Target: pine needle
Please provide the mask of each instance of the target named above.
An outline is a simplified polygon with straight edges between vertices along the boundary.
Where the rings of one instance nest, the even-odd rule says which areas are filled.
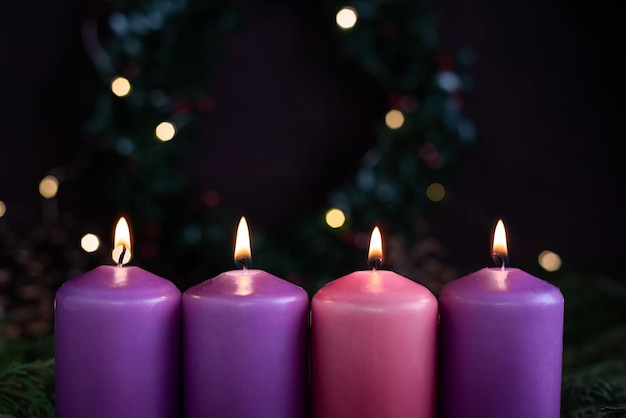
[[[585,418],[589,417],[598,418],[621,418],[626,417],[626,375],[609,376],[565,378],[563,382],[562,393],[562,412],[561,416],[564,418]]]
[[[43,361],[38,360],[28,363],[13,363],[0,371],[0,418],[51,418],[55,417],[54,404],[54,357]]]

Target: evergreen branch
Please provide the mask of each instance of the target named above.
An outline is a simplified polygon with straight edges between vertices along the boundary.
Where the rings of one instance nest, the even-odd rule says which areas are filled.
[[[40,360],[54,357],[54,340],[52,334],[48,334],[33,338],[23,339],[8,341],[0,338],[0,376],[11,363],[29,363],[36,360]]]
[[[0,371],[0,418],[54,418],[54,357],[46,360],[38,360],[28,363],[12,363],[7,367]]]
[[[622,417],[626,416],[626,376],[622,373],[621,375],[565,378],[563,382],[562,394],[561,417],[581,418],[585,417],[612,418]]]

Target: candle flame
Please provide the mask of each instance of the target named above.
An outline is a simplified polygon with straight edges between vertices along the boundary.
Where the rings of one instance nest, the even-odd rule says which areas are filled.
[[[112,257],[115,263],[121,264],[125,264],[129,262],[131,258],[131,244],[130,229],[128,223],[124,217],[120,217],[116,225],[114,235],[114,248],[112,253]],[[123,252],[124,254],[123,259],[119,260]]]
[[[502,220],[500,219],[496,225],[493,237],[492,253],[495,260],[500,260],[502,264],[502,267],[504,267],[505,262],[508,257],[508,250],[506,232],[504,225]]]
[[[368,264],[372,265],[375,270],[381,263],[382,265],[383,256],[382,239],[380,230],[377,225],[372,231],[370,241],[368,255]]]
[[[235,262],[239,262],[243,259],[244,260],[249,260],[251,257],[251,253],[250,238],[248,226],[245,217],[242,216],[239,223],[237,230],[235,246],[234,252],[234,256]]]

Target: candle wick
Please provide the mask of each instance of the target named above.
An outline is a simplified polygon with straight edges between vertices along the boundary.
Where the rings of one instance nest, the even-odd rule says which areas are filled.
[[[237,260],[241,265],[244,273],[247,273],[248,269],[249,261],[246,257],[241,257]]]
[[[383,261],[381,257],[373,257],[368,260],[368,263],[374,273],[375,272],[381,267]]]
[[[122,267],[123,266],[123,262],[127,249],[125,246],[122,246],[122,251],[118,260],[118,264],[117,265],[118,267]]]
[[[503,270],[504,272],[506,265],[507,260],[508,262],[508,257],[505,255],[500,254],[500,253],[495,252],[491,255],[493,259],[496,264],[500,264],[502,272]]]

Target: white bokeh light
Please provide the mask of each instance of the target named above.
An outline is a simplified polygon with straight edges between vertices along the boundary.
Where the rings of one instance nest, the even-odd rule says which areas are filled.
[[[89,253],[94,252],[100,247],[100,240],[97,235],[90,233],[86,233],[81,239],[81,247],[84,251]]]
[[[123,77],[117,77],[111,81],[111,89],[114,94],[119,97],[125,97],[129,95],[132,89],[132,87],[129,80]]]
[[[338,26],[344,29],[349,29],[355,26],[358,19],[357,11],[353,7],[346,6],[341,9],[336,15],[336,22]]]
[[[174,124],[170,122],[162,122],[155,128],[155,135],[157,139],[164,142],[169,141],[175,136],[176,132],[176,128]]]

